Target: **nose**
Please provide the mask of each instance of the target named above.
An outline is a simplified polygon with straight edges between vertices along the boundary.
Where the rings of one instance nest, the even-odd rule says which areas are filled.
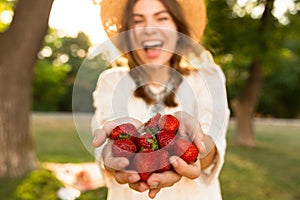
[[[150,35],[155,34],[157,29],[155,24],[154,20],[150,20],[150,19],[146,21],[144,28],[144,32],[146,35]]]
[[[156,33],[156,31],[154,27],[145,27],[144,30],[144,34],[147,35],[152,35]]]

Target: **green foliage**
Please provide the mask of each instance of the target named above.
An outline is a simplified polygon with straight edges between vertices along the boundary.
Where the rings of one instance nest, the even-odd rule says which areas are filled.
[[[82,193],[82,195],[77,199],[80,200],[95,200],[93,199],[102,200],[106,200],[107,198],[107,189],[106,187],[102,187],[96,190],[93,190]]]
[[[17,188],[15,192],[15,200],[35,200],[39,199],[48,200],[53,200],[58,199],[56,193],[59,188],[63,186],[60,182],[50,171],[42,169],[40,169],[30,173]]]
[[[39,59],[35,70],[33,94],[33,109],[36,111],[72,111],[73,107],[77,111],[93,111],[92,102],[92,93],[96,86],[96,83],[99,75],[104,69],[107,63],[106,63],[101,54],[94,57],[91,56],[87,57],[90,46],[90,42],[87,36],[81,32],[75,37],[60,36],[59,30],[50,29],[48,34],[45,38],[45,41],[43,47],[38,55]]]
[[[293,26],[287,26],[284,31],[286,35],[285,36],[282,45],[278,54],[273,55],[273,64],[266,73],[265,83],[262,89],[262,94],[258,108],[259,113],[265,115],[271,115],[275,117],[293,118],[297,117],[298,119],[300,116],[300,96],[298,95],[300,91],[300,66],[299,68],[300,60],[300,37],[299,33],[300,29],[300,14],[296,15],[291,15],[289,19],[290,19]]]
[[[32,172],[26,177],[22,179],[12,180],[0,180],[0,195],[1,193],[0,199],[11,200],[58,200],[57,192],[63,185],[54,175],[53,173],[45,169],[41,168]],[[93,199],[102,200],[106,200],[107,194],[107,187],[102,187],[97,189],[87,191],[80,194],[82,195],[76,199],[81,200],[95,200]]]
[[[89,46],[90,48],[90,43],[89,39],[83,32],[79,32],[76,37],[72,37],[66,36],[60,38],[58,30],[50,29],[48,34],[45,38],[45,46],[50,47],[52,51],[51,57],[43,58],[55,64],[63,61],[71,66],[71,70],[69,72],[64,85],[66,89],[66,93],[62,96],[62,100],[59,105],[59,110],[64,111],[72,111],[72,98],[73,84],[77,73],[88,52]],[[65,57],[67,60],[60,59]]]
[[[87,53],[90,46],[91,45],[88,37],[83,32],[79,32],[77,36],[76,37],[64,36],[60,36],[60,34],[58,30],[53,29],[49,29],[48,34],[46,35],[44,44],[43,48],[50,48],[52,53],[48,56],[44,56],[41,52],[38,58],[47,60],[56,64],[66,63],[72,66],[71,73],[73,75],[75,75],[84,59],[85,59]]]
[[[6,15],[10,14],[8,15],[12,16],[13,14],[13,8],[14,10],[15,1],[13,0],[10,1],[6,0],[0,0],[0,16],[5,13],[2,12],[6,12]],[[10,22],[1,21],[3,20],[0,17],[0,33],[3,32],[9,27],[10,23]]]
[[[229,101],[238,96],[244,89],[249,76],[248,70],[252,62],[260,63],[265,79],[259,106],[257,112],[263,114],[267,114],[279,117],[299,117],[300,111],[300,102],[298,97],[292,97],[291,94],[299,94],[300,90],[299,86],[298,72],[300,55],[299,48],[299,33],[300,26],[299,13],[297,9],[292,12],[288,11],[284,14],[291,22],[285,25],[279,23],[279,19],[275,18],[272,14],[274,8],[272,0],[262,1],[248,1],[244,7],[238,4],[237,0],[211,0],[207,1],[208,21],[204,39],[204,45],[213,53],[217,63],[221,65],[227,78],[228,95]],[[260,6],[264,8],[264,14],[253,16],[251,10]],[[285,52],[292,52],[292,57],[284,56]]]
[[[36,65],[34,73],[33,96],[33,109],[38,110],[51,111],[59,109],[59,104],[63,99],[64,95],[67,93],[67,89],[64,85],[67,75],[70,70],[70,66],[68,64],[64,64],[59,66],[54,66],[46,60],[39,60]]]
[[[268,115],[272,114],[272,116],[276,117],[291,118],[300,117],[300,96],[298,95],[300,90],[300,67],[299,69],[300,58],[293,54],[289,49],[285,49],[280,56],[285,57],[279,61],[280,66],[274,67],[272,71],[267,75],[265,79],[265,83],[262,89],[262,94],[260,102],[258,106],[259,113],[264,115]]]

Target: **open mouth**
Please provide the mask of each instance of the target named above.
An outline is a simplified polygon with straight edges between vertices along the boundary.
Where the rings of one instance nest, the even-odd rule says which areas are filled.
[[[163,42],[159,40],[153,40],[149,41],[146,41],[142,42],[142,47],[143,45],[144,50],[146,50],[146,51],[150,49],[154,49],[161,48],[163,46]]]
[[[159,40],[147,40],[142,42],[142,46],[144,50],[145,54],[146,55],[148,59],[154,59],[158,58],[161,54],[163,45],[164,45],[163,41]]]

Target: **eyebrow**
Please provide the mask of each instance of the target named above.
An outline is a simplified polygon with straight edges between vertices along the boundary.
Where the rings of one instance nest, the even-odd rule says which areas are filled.
[[[167,10],[164,10],[154,13],[154,16],[157,16],[164,13],[170,14],[169,13]],[[133,16],[137,16],[141,17],[145,16],[143,14],[135,13],[133,13]]]

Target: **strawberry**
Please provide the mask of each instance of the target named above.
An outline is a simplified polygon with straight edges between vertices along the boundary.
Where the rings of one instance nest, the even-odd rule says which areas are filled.
[[[199,152],[197,147],[192,143],[186,140],[179,138],[176,141],[175,145],[174,154],[178,156],[188,163],[189,164],[194,162],[197,160],[198,154]]]
[[[158,122],[158,126],[160,130],[165,130],[169,132],[175,133],[177,130],[179,126],[179,122],[177,118],[172,115],[168,114],[167,114],[165,115],[164,115],[160,118]]]
[[[157,172],[162,173],[162,172],[169,171],[171,169],[170,160],[169,162],[170,155],[168,151],[161,149],[157,151],[156,150],[157,156],[157,164],[158,164],[157,168]]]
[[[138,135],[138,132],[136,128],[133,124],[129,123],[126,123],[119,125],[114,128],[111,133],[110,138],[114,140],[123,139],[129,139],[133,141],[134,141],[136,136]]]
[[[112,146],[112,152],[115,157],[125,157],[129,159],[134,156],[134,152],[135,153],[137,149],[136,146],[133,141],[132,141],[128,139],[119,139],[115,141],[114,142]]]
[[[157,167],[157,156],[156,152],[150,149],[142,149],[140,152],[135,155],[132,161],[133,162],[132,164],[134,168],[139,174],[141,178],[140,180],[142,181],[146,181],[150,175],[156,171]]]
[[[156,137],[149,132],[145,132],[140,135],[140,136],[136,138],[135,142],[138,149],[139,150],[143,148],[145,149],[149,149],[156,150],[158,149],[158,145],[157,142]]]
[[[157,133],[157,141],[160,149],[164,148],[170,152],[172,151],[175,143],[176,135],[174,133],[165,131],[166,130],[162,130]]]
[[[160,112],[159,114],[158,112],[157,114],[151,117],[144,125],[144,130],[151,129],[149,130],[154,130],[154,131],[158,129],[158,122],[161,116]]]

